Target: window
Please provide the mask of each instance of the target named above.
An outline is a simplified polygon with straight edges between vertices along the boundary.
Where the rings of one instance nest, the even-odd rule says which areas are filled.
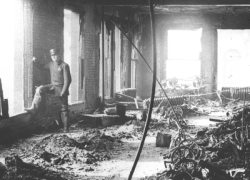
[[[69,104],[73,104],[78,102],[80,101],[80,97],[79,96],[82,83],[81,77],[83,70],[83,60],[79,58],[80,54],[80,29],[79,18],[79,14],[74,12],[70,10],[65,9],[64,12],[64,61],[69,64],[71,73],[72,79],[71,85],[69,90],[70,92],[69,100]]]
[[[192,83],[192,79],[196,77],[196,76],[200,77],[200,59],[201,43],[200,38],[201,40],[202,29],[198,29],[196,30],[168,30],[167,43],[167,47],[168,57],[166,63],[166,73],[167,79],[172,78],[182,79],[184,84],[185,83]]]
[[[113,97],[114,91],[114,81],[115,61],[115,32],[113,26],[107,23],[107,22],[105,23],[104,24],[104,88],[105,98],[107,98],[108,99]],[[102,91],[102,66],[103,66],[102,62],[102,34],[100,34],[100,79],[100,91]]]
[[[139,59],[139,54],[136,49],[135,47],[139,48],[137,47],[139,47],[139,43],[140,39],[138,33],[136,33],[134,39],[133,38],[133,42],[135,46],[136,47],[132,46],[131,57],[131,88],[136,88],[136,64]]]
[[[248,80],[250,75],[250,51],[249,53],[250,45],[250,30],[218,30],[218,84],[217,88],[221,90],[221,87],[243,87],[250,86],[250,81]]]
[[[24,107],[23,94],[23,5],[21,0],[17,0],[15,1],[3,1],[1,5],[0,16],[0,22],[3,28],[0,28],[0,47],[1,51],[0,56],[0,77],[2,81],[4,99],[8,99],[9,109],[9,115],[11,116],[18,113],[22,112]]]

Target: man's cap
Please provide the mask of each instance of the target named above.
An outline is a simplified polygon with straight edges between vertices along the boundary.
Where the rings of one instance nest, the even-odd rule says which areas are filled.
[[[51,56],[54,55],[59,55],[59,49],[55,48],[50,50],[50,54]]]

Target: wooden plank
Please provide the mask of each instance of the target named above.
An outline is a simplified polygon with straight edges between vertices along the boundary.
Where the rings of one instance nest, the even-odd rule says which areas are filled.
[[[134,98],[135,104],[136,104],[136,108],[139,109],[139,107],[138,102],[136,98]]]

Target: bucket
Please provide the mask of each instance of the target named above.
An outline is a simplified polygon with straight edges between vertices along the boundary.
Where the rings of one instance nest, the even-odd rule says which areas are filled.
[[[157,133],[156,142],[156,147],[165,147],[169,148],[170,146],[172,136],[169,134],[159,132]]]
[[[126,112],[126,106],[121,104],[117,104],[116,107],[116,111],[117,115],[121,116],[125,116]]]

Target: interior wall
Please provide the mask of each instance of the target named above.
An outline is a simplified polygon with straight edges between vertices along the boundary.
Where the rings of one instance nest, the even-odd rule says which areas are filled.
[[[204,84],[206,87],[205,92],[209,93],[214,91],[217,87],[217,29],[250,29],[249,15],[245,14],[226,14],[222,15],[202,14],[197,15],[187,14],[182,14],[160,15],[156,15],[156,23],[157,49],[158,53],[157,55],[158,71],[157,75],[160,80],[164,79],[164,71],[165,65],[163,65],[167,56],[167,50],[161,47],[165,46],[162,40],[164,36],[162,34],[160,30],[176,29],[189,30],[202,28],[202,33],[201,42],[202,50],[200,54],[201,66],[201,76],[204,80]],[[148,98],[150,96],[151,90],[152,79],[148,69],[143,62],[140,62],[137,73],[138,79],[138,95],[144,98]],[[152,61],[150,33],[149,19],[143,20],[144,26],[142,37],[142,54],[146,57],[151,65]]]

